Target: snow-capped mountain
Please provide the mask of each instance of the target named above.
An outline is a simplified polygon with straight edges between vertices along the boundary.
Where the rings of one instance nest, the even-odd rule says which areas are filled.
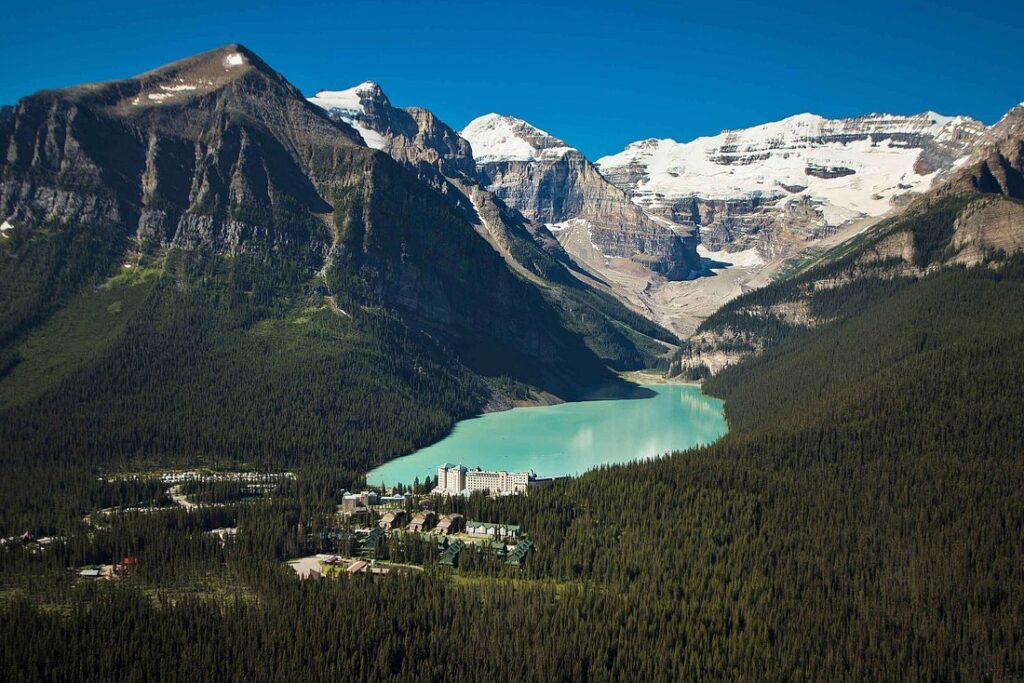
[[[372,107],[372,104],[382,92],[377,84],[369,80],[349,89],[337,91],[322,90],[309,100],[349,124],[359,132],[367,146],[380,150],[384,150],[386,145],[384,138],[367,124],[367,106]]]
[[[460,134],[472,143],[475,161],[479,164],[508,161],[534,161],[559,159],[568,153],[575,150],[562,141],[520,119],[491,113],[477,118],[470,122]]]
[[[657,360],[659,344],[641,341],[647,336],[662,342],[673,341],[671,333],[649,323],[612,298],[619,292],[606,283],[588,276],[542,223],[531,221],[499,199],[480,184],[470,143],[428,110],[416,107],[395,108],[378,85],[368,82],[343,91],[322,91],[309,100],[327,110],[332,119],[343,120],[397,161],[423,183],[435,189],[476,230],[518,275],[537,286],[551,304],[556,307],[601,354],[603,360],[617,369],[644,367]],[[635,259],[642,259],[646,245],[628,244],[621,249]],[[605,183],[631,211],[638,211],[619,190]],[[536,146],[547,144],[537,135]]]
[[[783,120],[682,143],[669,139],[650,139],[632,143],[619,153],[597,160],[602,173],[648,211],[680,224],[700,227],[702,243],[712,249],[745,249],[754,246],[777,255],[790,243],[828,235],[837,227],[859,219],[883,215],[910,194],[926,191],[936,177],[947,172],[963,159],[986,128],[981,122],[965,117],[947,117],[931,112],[910,116],[880,114],[834,120],[803,113]]]
[[[417,107],[395,108],[379,85],[370,80],[348,89],[337,91],[322,90],[308,100],[324,109],[333,117],[351,125],[361,135],[368,146],[388,153],[399,162],[416,166],[423,164],[438,171],[445,177],[458,177],[466,181],[474,179],[476,175],[472,152],[468,143],[451,128],[436,118],[429,110]],[[438,189],[442,189],[438,178],[426,179],[421,172],[421,180],[427,180]]]
[[[471,144],[481,183],[498,198],[536,223],[547,225],[573,258],[612,281],[616,279],[611,271],[624,269],[635,270],[630,264],[638,264],[669,279],[687,279],[701,267],[690,235],[650,216],[621,190],[608,182],[583,154],[563,141],[520,119],[491,113],[473,120],[460,132]],[[642,278],[628,288],[643,290],[648,280]]]

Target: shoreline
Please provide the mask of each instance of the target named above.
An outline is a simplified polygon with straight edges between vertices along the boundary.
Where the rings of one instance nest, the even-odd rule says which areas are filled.
[[[502,429],[506,420],[518,418],[498,418],[499,415],[520,411],[513,410],[489,415],[501,421],[481,425],[479,421],[490,416],[483,415],[458,421],[446,436],[414,451],[388,460],[374,467],[365,473],[367,485],[371,486],[383,483],[385,487],[400,482],[407,484],[414,476],[431,476],[438,462],[458,462],[465,459],[465,453],[471,452],[477,455],[494,450],[484,442],[500,445],[510,438]],[[623,459],[620,452],[618,457],[610,458],[605,455],[606,448],[601,448],[602,441],[598,438],[593,445],[596,450],[586,457],[580,458],[578,453],[567,447],[563,450],[586,466],[577,471],[573,468],[565,469],[566,474],[573,472],[580,474],[590,469],[608,464],[623,464],[636,459],[643,460],[656,455],[712,443],[729,431],[718,398],[705,395],[697,382],[671,381],[658,375],[650,375],[643,373],[630,373],[631,382],[644,381],[645,385],[635,385],[648,395],[643,398],[655,401],[652,405],[661,406],[653,415],[657,417],[662,414],[665,399],[669,399],[669,405],[676,404],[671,399],[678,391],[689,397],[682,401],[688,419],[692,425],[691,432],[696,433],[705,430],[708,418],[692,413],[706,403],[714,408],[715,420],[721,420],[721,430],[693,441],[693,435],[688,431],[684,439],[674,438],[658,447],[657,452],[648,454],[634,444],[621,450],[632,452],[632,457]],[[629,399],[587,400],[570,402],[548,407],[557,411],[559,408],[574,405],[583,407],[590,404],[591,408],[585,408],[581,418],[574,418],[582,423],[584,418],[589,419],[593,422],[584,432],[590,435],[591,427],[599,427],[607,419],[614,420],[621,410],[625,411],[627,431],[631,414],[635,414],[639,411],[646,412],[646,406],[636,405],[648,402],[644,400],[634,401]],[[391,464],[416,456],[427,449],[431,449],[454,435],[459,425],[463,425],[463,429],[469,430],[462,441],[454,442],[451,447],[430,452],[436,458],[430,463],[432,467],[423,467],[424,462],[410,461],[404,465],[392,468]],[[554,473],[551,462],[542,462],[534,456],[519,469],[531,469],[548,475]],[[559,419],[537,417],[541,422],[516,422],[512,424],[537,426],[546,424],[546,420],[554,420],[555,424],[560,424]],[[507,454],[501,454],[502,466],[498,469],[508,469],[512,466],[503,461]],[[675,428],[665,423],[663,431],[669,435]],[[513,459],[522,459],[527,457],[519,453],[510,453]],[[618,404],[613,408],[607,408],[600,405],[609,403]],[[655,384],[647,378],[663,380]],[[490,463],[478,463],[486,468]],[[579,411],[571,411],[569,415],[574,415]],[[543,448],[551,449],[550,443]],[[522,411],[523,414],[535,411]],[[544,451],[545,457],[551,454]],[[577,462],[571,459],[570,464]],[[474,450],[466,450],[471,446]]]
[[[690,380],[685,380],[679,377],[667,377],[661,374],[654,374],[648,371],[639,370],[641,371],[626,371],[618,373],[619,377],[626,381],[639,385],[650,385],[654,384],[669,385],[685,385],[702,387],[703,382]]]

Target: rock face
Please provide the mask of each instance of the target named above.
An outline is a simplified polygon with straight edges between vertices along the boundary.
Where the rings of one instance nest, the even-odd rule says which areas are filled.
[[[986,128],[980,122],[964,117],[944,117],[930,112],[913,116],[874,115],[834,121],[808,113],[747,129],[730,131],[682,144],[669,139],[649,139],[630,144],[623,152],[597,160],[601,172],[648,212],[700,230],[701,243],[711,250],[739,251],[755,247],[768,256],[783,256],[804,243],[832,234],[838,227],[860,219],[879,216],[904,203],[911,194],[926,191],[935,178],[948,172],[969,153]]]
[[[443,177],[472,181],[476,176],[472,153],[467,141],[425,109],[416,107],[395,108],[378,84],[368,81],[349,89],[338,91],[322,90],[308,100],[329,113],[333,118],[346,122],[358,131],[369,146],[386,152],[396,160],[421,172],[427,168],[437,170]]]
[[[1015,199],[1024,199],[1024,102],[1012,109],[978,139],[972,154],[951,177],[949,182],[938,191],[943,194],[973,190],[982,192],[1002,194]]]
[[[409,330],[447,345],[471,368],[482,374],[510,376],[565,398],[609,377],[605,367],[560,321],[560,314],[532,287],[513,274],[460,211],[387,155],[363,145],[364,135],[347,123],[330,118],[254,54],[240,45],[229,45],[123,81],[86,85],[25,97],[0,129],[0,221],[9,263],[25,264],[17,276],[31,296],[11,290],[0,295],[11,335],[88,282],[101,282],[133,255],[211,259],[255,255],[268,270],[259,276],[274,284],[269,296],[307,286],[350,299],[350,305],[383,306],[396,312]],[[416,136],[444,135],[456,149],[469,146],[450,130],[430,130],[430,117],[411,114],[390,124],[411,143],[392,152],[415,164],[435,149],[415,146]],[[453,172],[474,173],[465,155],[451,160]],[[49,258],[61,248],[77,258]],[[93,239],[96,248],[78,248]]]
[[[536,285],[562,313],[566,324],[578,330],[604,360],[617,369],[635,369],[653,364],[664,350],[659,342],[674,342],[672,335],[622,307],[584,275],[580,267],[553,234],[542,222],[530,220],[480,183],[470,143],[424,108],[395,108],[378,85],[368,81],[347,90],[318,92],[311,100],[332,116],[353,126],[367,142],[388,153],[429,186],[436,190],[470,222],[515,271]],[[622,256],[640,262],[644,257],[635,253],[635,243],[625,242],[620,234],[611,233],[600,237]],[[603,182],[604,188],[628,216],[639,212],[616,188]],[[537,131],[532,142],[542,145],[554,140]],[[577,214],[588,202],[587,198],[575,197]],[[654,226],[655,238],[663,235],[659,226]],[[601,234],[602,227],[593,227],[594,234]],[[635,338],[648,340],[638,346]],[[558,150],[548,152],[554,157],[560,155]],[[565,147],[564,153],[579,154]],[[589,173],[597,174],[587,163]],[[630,330],[623,334],[623,324]]]
[[[602,269],[595,258],[632,260],[669,279],[679,280],[691,277],[700,270],[700,263],[688,234],[650,216],[630,201],[622,191],[608,182],[578,150],[521,120],[491,113],[469,123],[461,134],[471,143],[481,183],[497,197],[536,223],[548,225],[570,254],[598,270]],[[572,221],[572,227],[586,232],[592,247],[581,251],[574,241],[561,239],[560,234]]]

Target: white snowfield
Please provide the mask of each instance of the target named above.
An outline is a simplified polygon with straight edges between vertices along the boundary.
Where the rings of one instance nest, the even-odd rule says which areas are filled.
[[[365,107],[363,103],[363,98],[371,95],[380,88],[373,81],[366,81],[349,89],[336,91],[322,90],[318,92],[312,97],[308,98],[310,102],[337,116],[358,131],[367,146],[379,150],[385,150],[387,146],[385,139],[378,133],[366,126],[363,121],[365,116]]]
[[[891,208],[890,200],[895,195],[927,189],[937,174],[920,175],[913,169],[922,149],[895,137],[909,134],[942,142],[956,135],[979,135],[985,126],[966,117],[947,117],[931,112],[913,116],[874,114],[854,119],[834,120],[811,114],[801,114],[779,121],[682,143],[669,139],[650,139],[632,143],[620,153],[598,159],[597,166],[608,176],[628,169],[641,171],[643,176],[632,190],[634,201],[644,207],[663,205],[677,199],[692,197],[713,200],[760,199],[777,205],[810,199],[819,206],[826,223],[837,225],[860,217],[881,215]],[[810,167],[839,177],[824,178],[807,172]]]
[[[556,160],[574,149],[560,140],[522,120],[513,117],[490,113],[472,120],[459,134],[470,143],[475,161],[479,164],[488,162]]]
[[[712,270],[720,270],[727,267],[744,268],[755,268],[764,264],[765,261],[756,248],[751,248],[746,250],[733,252],[724,251],[711,251],[702,245],[698,245],[696,249],[699,256],[717,263],[728,264],[722,266],[712,267]]]

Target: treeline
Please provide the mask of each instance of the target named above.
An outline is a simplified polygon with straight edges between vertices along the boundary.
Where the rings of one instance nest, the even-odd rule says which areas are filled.
[[[0,535],[32,531],[58,521],[62,523],[87,512],[100,494],[96,474],[109,469],[132,469],[148,463],[163,466],[206,464],[276,469],[306,464],[331,466],[340,472],[347,486],[356,486],[366,471],[390,457],[406,453],[445,435],[455,420],[475,413],[489,394],[486,386],[440,347],[416,337],[386,312],[356,310],[346,316],[335,312],[318,297],[298,300],[289,311],[269,311],[194,289],[181,289],[168,277],[155,284],[144,305],[148,315],[128,321],[125,332],[91,365],[73,374],[41,397],[0,410],[0,495],[6,503],[0,510]]]

